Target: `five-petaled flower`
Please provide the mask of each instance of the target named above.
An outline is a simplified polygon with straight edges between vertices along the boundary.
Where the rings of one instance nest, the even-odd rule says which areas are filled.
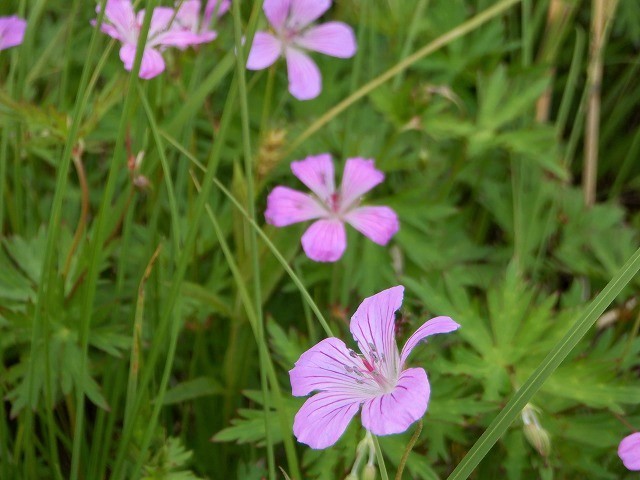
[[[230,0],[223,0],[220,2],[217,0],[209,0],[205,7],[204,14],[201,15],[201,0],[186,0],[177,6],[177,11],[175,19],[175,28],[184,30],[192,33],[198,35],[200,39],[200,43],[205,43],[214,40],[217,36],[217,32],[211,29],[211,21],[215,12],[217,17],[220,17],[230,9]],[[186,46],[178,46],[178,48],[183,49],[187,47]]]
[[[23,42],[24,35],[27,23],[24,19],[14,15],[15,16],[4,17],[0,17],[0,50],[2,50],[19,45]]]
[[[340,58],[348,58],[353,56],[357,49],[355,37],[352,28],[344,23],[334,21],[315,26],[309,26],[327,11],[332,4],[332,0],[264,0],[263,8],[266,16],[275,34],[260,31],[256,32],[247,62],[247,68],[251,70],[260,70],[271,66],[282,54],[286,59],[290,93],[299,100],[307,100],[317,97],[322,89],[322,80],[318,67],[303,50],[310,50]]]
[[[342,340],[332,337],[325,339],[301,355],[290,373],[293,396],[306,396],[314,391],[318,392],[306,401],[295,417],[293,431],[299,441],[317,449],[325,448],[334,444],[344,432],[351,420],[362,406],[362,425],[374,435],[384,435],[401,433],[423,416],[427,409],[430,393],[430,387],[425,369],[419,368],[404,368],[407,358],[415,346],[427,336],[454,331],[460,326],[450,318],[442,316],[427,321],[408,339],[400,353],[396,344],[394,314],[402,305],[404,287],[397,286],[381,292],[364,300],[351,319],[350,330],[362,353],[357,353],[347,347]]]
[[[145,79],[153,78],[165,70],[165,62],[160,52],[170,46],[181,48],[202,43],[210,40],[199,32],[195,33],[185,28],[175,21],[176,13],[173,8],[163,7],[156,7],[153,11],[149,30],[144,49],[139,73],[139,77]],[[105,8],[105,20],[101,26],[101,30],[108,35],[118,40],[123,44],[120,50],[120,57],[124,64],[126,70],[131,70],[135,59],[136,49],[145,14],[144,8],[136,14],[130,0],[107,0]],[[95,19],[91,24],[96,25]],[[97,9],[99,13],[99,4]]]
[[[291,163],[292,172],[316,195],[312,196],[284,186],[278,186],[268,196],[265,216],[268,223],[280,227],[313,219],[319,219],[310,226],[302,237],[302,244],[306,255],[314,261],[331,262],[338,260],[342,255],[346,247],[346,234],[344,225],[345,221],[377,244],[386,245],[400,227],[397,216],[391,208],[384,206],[359,206],[361,196],[383,181],[385,175],[374,167],[374,160],[361,158],[349,158],[346,162],[340,188],[335,189],[333,160],[329,154],[321,154]]]
[[[635,471],[640,471],[640,433],[636,432],[623,438],[618,447],[618,455],[627,469]]]

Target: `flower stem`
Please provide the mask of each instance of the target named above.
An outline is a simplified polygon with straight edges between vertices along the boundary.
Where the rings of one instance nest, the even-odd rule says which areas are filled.
[[[378,463],[379,468],[382,480],[390,480],[387,473],[383,455],[378,442],[377,437],[368,432],[367,434],[371,436],[371,440],[374,446]]]
[[[401,480],[404,469],[410,453],[411,452],[421,433],[423,426],[423,422],[420,418],[416,430],[410,440],[404,452],[400,462],[398,468],[395,478],[395,480]]]

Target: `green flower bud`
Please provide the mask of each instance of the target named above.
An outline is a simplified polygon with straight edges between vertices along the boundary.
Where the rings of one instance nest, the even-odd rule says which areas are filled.
[[[536,410],[532,405],[527,404],[522,412],[522,419],[524,424],[523,428],[524,434],[527,440],[538,452],[541,456],[546,457],[549,455],[551,448],[550,438],[548,432],[541,426],[537,417]]]
[[[362,479],[365,480],[375,480],[377,471],[374,465],[370,464],[366,464],[364,468],[362,474],[363,472]]]

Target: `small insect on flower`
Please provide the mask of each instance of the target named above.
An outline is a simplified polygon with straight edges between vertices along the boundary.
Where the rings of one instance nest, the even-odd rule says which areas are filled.
[[[247,61],[247,68],[251,70],[260,70],[269,67],[281,56],[285,57],[287,65],[290,93],[299,100],[308,100],[317,97],[322,89],[322,81],[320,72],[317,66],[303,50],[310,50],[340,58],[349,58],[355,55],[357,48],[355,36],[351,27],[344,23],[334,21],[314,26],[310,25],[326,12],[332,4],[332,0],[264,0],[263,9],[274,34],[262,31],[256,32]]]
[[[640,433],[636,432],[623,438],[618,447],[618,454],[624,465],[628,470],[639,471],[640,469]]]
[[[27,22],[23,19],[17,16],[11,16],[7,17],[0,17],[0,50],[8,49],[8,48],[20,45],[23,41],[25,30],[26,30]]]
[[[333,445],[345,431],[351,420],[362,407],[362,425],[375,436],[402,433],[414,422],[421,418],[427,410],[430,394],[430,387],[426,372],[421,368],[404,368],[407,358],[415,346],[422,340],[431,335],[454,331],[460,326],[450,318],[443,316],[434,318],[426,322],[408,339],[400,353],[395,340],[394,315],[402,305],[404,286],[395,286],[364,300],[351,319],[350,330],[359,347],[361,354],[348,348],[342,340],[332,337],[325,339],[301,355],[294,368],[289,372],[293,396],[304,396],[317,392],[305,402],[295,417],[293,431],[299,441],[315,449],[321,449]]]
[[[195,33],[183,27],[180,23],[175,21],[177,15],[174,9],[166,7],[156,7],[153,11],[149,30],[144,49],[139,73],[139,77],[145,79],[153,78],[163,72],[165,68],[165,63],[161,53],[166,47],[173,47],[184,48],[211,40],[210,36],[204,36],[200,33]],[[102,32],[123,43],[119,53],[126,70],[130,71],[133,67],[139,35],[144,21],[145,9],[141,10],[136,14],[130,0],[107,0],[105,8],[105,20],[101,27]],[[100,5],[95,8],[99,14]],[[92,20],[92,25],[96,26],[97,22]]]
[[[302,246],[307,256],[314,261],[323,262],[338,261],[346,248],[346,234],[344,226],[345,221],[377,244],[386,245],[399,229],[398,217],[391,208],[384,206],[360,206],[361,196],[383,181],[385,175],[374,167],[374,160],[361,158],[349,158],[346,162],[340,188],[335,188],[333,160],[329,154],[321,154],[291,163],[291,168],[295,176],[311,189],[315,197],[284,186],[278,186],[268,196],[265,216],[268,223],[279,227],[314,219],[319,219],[310,226],[302,237]]]

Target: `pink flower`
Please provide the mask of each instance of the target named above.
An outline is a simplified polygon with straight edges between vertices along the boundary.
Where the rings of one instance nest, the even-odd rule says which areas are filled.
[[[153,78],[165,70],[165,62],[160,52],[170,46],[181,48],[209,41],[205,39],[199,34],[188,31],[173,22],[175,16],[175,11],[167,7],[158,7],[153,10],[149,33],[146,42],[139,74],[140,78],[147,79]],[[108,35],[118,40],[123,44],[120,50],[120,57],[124,64],[126,70],[130,71],[133,66],[139,34],[144,20],[145,10],[141,10],[136,16],[130,0],[107,0],[105,8],[105,20],[100,29]],[[95,19],[92,24],[96,24]]]
[[[15,16],[8,17],[0,17],[0,50],[2,50],[19,45],[23,42],[24,35],[27,24],[25,20]]]
[[[351,420],[362,406],[362,425],[374,435],[386,435],[404,432],[414,422],[421,418],[427,410],[430,393],[430,387],[426,372],[421,368],[404,368],[405,361],[414,347],[427,336],[454,331],[460,326],[449,317],[437,317],[426,322],[410,337],[400,353],[396,344],[394,314],[402,304],[404,287],[397,286],[381,292],[364,300],[351,319],[350,330],[362,354],[348,349],[343,341],[333,337],[325,339],[301,355],[290,373],[293,396],[305,396],[315,391],[319,392],[306,401],[295,417],[293,431],[299,441],[317,449],[325,448],[334,444],[344,432]]]
[[[636,471],[640,470],[640,433],[633,433],[622,440],[619,445],[618,450],[618,454],[627,469]]]
[[[228,11],[230,6],[230,0],[223,0],[218,7],[218,0],[209,0],[206,5],[204,14],[201,18],[201,0],[186,0],[179,6],[175,20],[175,28],[181,30],[193,33],[199,37],[201,43],[205,43],[214,40],[217,36],[217,32],[209,28],[214,11],[218,18]],[[187,47],[186,46],[178,46],[178,48],[183,49]]]
[[[314,193],[316,197],[282,186],[276,187],[268,196],[265,216],[268,223],[278,227],[313,219],[319,219],[310,226],[302,237],[302,246],[308,257],[319,262],[333,262],[341,257],[346,247],[346,234],[344,225],[345,221],[377,244],[386,245],[399,228],[398,217],[391,208],[384,206],[359,206],[361,196],[383,181],[385,174],[374,168],[374,160],[359,158],[349,158],[346,162],[340,188],[336,190],[334,182],[334,167],[330,154],[322,154],[291,163],[292,172]]]
[[[318,68],[311,58],[304,53],[305,49],[340,58],[348,58],[353,56],[357,50],[355,37],[351,27],[341,22],[329,22],[315,26],[309,25],[324,14],[332,4],[332,0],[264,0],[263,9],[267,18],[273,29],[275,34],[260,31],[256,33],[247,61],[247,69],[258,70],[271,66],[281,54],[286,58],[290,93],[299,100],[308,100],[318,96],[322,88],[321,76]]]

